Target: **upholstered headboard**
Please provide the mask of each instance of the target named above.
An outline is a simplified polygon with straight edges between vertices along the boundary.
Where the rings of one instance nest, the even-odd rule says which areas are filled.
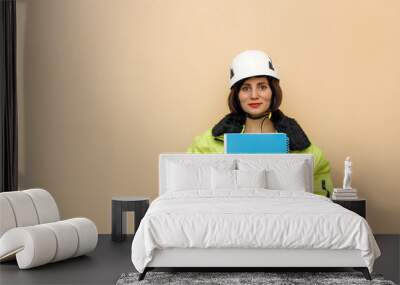
[[[300,163],[304,162],[306,186],[306,191],[313,193],[313,158],[312,154],[198,154],[176,153],[164,153],[159,155],[159,194],[161,195],[167,191],[168,166],[170,162],[204,165],[211,165],[221,163],[232,162],[236,170],[240,162],[251,162],[264,163],[272,165],[280,163],[283,163],[288,165]]]

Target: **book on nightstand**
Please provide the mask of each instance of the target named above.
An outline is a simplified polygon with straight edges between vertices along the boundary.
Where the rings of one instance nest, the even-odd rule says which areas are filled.
[[[357,200],[358,198],[357,189],[354,188],[350,189],[334,188],[333,190],[332,199],[335,200]]]

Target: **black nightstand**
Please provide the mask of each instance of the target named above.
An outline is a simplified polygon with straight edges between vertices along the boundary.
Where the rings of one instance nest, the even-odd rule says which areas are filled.
[[[336,200],[332,199],[333,202],[338,204],[347,209],[352,211],[356,213],[364,218],[366,218],[366,199],[358,198],[360,199],[350,200]]]
[[[135,215],[135,231],[138,229],[139,225],[147,210],[149,206],[149,198],[145,197],[127,196],[129,197],[112,197],[112,241],[123,241],[126,237],[126,212],[133,211]]]

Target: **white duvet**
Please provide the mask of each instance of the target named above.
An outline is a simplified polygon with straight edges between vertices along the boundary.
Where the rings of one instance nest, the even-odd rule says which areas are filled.
[[[328,249],[359,249],[367,267],[371,273],[374,261],[380,255],[380,251],[369,226],[365,219],[354,213],[332,202],[327,198],[306,192],[253,189],[241,190],[235,191],[222,191],[214,192],[193,190],[167,193],[159,197],[152,202],[135,235],[132,245],[132,261],[136,269],[141,273],[152,258],[154,249],[175,248],[275,248]]]

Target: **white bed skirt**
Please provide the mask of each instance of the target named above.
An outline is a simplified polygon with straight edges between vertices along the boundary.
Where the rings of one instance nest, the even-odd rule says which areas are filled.
[[[340,250],[318,249],[238,249],[204,249],[188,248],[184,249],[178,248],[171,248],[162,250],[156,249],[153,258],[146,267],[366,267],[366,262],[362,259],[360,250]]]

